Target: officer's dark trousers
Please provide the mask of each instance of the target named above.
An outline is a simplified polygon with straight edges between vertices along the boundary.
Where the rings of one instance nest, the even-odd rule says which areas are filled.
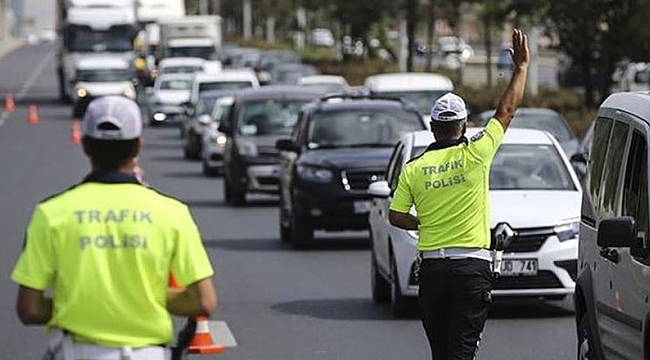
[[[466,259],[423,259],[419,274],[419,300],[422,322],[431,347],[432,359],[439,360],[467,360],[474,359],[491,303],[491,291],[492,275],[490,263],[484,260],[468,258]]]

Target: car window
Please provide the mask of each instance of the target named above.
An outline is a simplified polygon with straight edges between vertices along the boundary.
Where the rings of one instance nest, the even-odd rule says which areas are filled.
[[[199,84],[199,93],[204,91],[219,90],[236,90],[250,88],[254,85],[249,81],[221,81],[219,82],[204,82]]]
[[[115,82],[130,81],[134,77],[134,73],[130,70],[126,69],[95,69],[91,70],[78,70],[76,75],[79,82]]]
[[[502,144],[496,154],[490,170],[490,190],[576,190],[569,171],[556,148],[552,145],[538,144]]]
[[[405,100],[413,103],[421,114],[429,114],[432,106],[437,99],[442,96],[448,92],[448,90],[432,90],[430,91],[406,91],[384,92],[378,92],[378,94],[384,96],[397,98],[401,98]]]
[[[646,243],[648,231],[648,188],[647,143],[643,135],[639,131],[634,131],[631,142],[629,156],[628,154],[625,178],[623,189],[623,215],[635,217],[637,227],[637,237],[643,239],[643,244]],[[650,264],[650,256],[646,255],[636,259],[646,264]]]
[[[537,129],[549,132],[560,142],[570,140],[573,136],[564,119],[557,114],[552,113],[544,114],[528,114],[524,113],[522,114],[518,114],[512,119],[511,127],[516,128]]]
[[[404,145],[401,141],[395,148],[389,162],[386,178],[391,191],[395,190],[397,186],[397,181],[401,168],[402,161],[404,157]]]
[[[162,73],[167,74],[183,74],[187,73],[188,74],[192,74],[198,72],[202,70],[202,66],[165,66],[167,67],[163,67],[163,69]]]
[[[338,148],[371,146],[376,147],[393,147],[401,135],[408,132],[424,129],[420,118],[417,114],[399,110],[388,111],[387,109],[358,109],[324,112],[316,113],[311,121],[308,133],[308,147],[313,148]]]
[[[616,121],[613,128],[605,161],[603,174],[600,206],[598,212],[604,216],[616,216],[620,214],[620,209],[619,207],[621,198],[619,189],[621,165],[625,162],[621,161],[623,158],[628,135],[629,125],[620,121]]]
[[[198,104],[196,106],[195,112],[197,115],[210,114],[212,110],[214,107],[215,103],[218,99],[218,97],[201,97],[199,100]]]
[[[237,124],[238,132],[243,135],[257,136],[258,135],[287,135],[291,134],[294,126],[298,119],[299,113],[303,105],[307,104],[310,100],[274,100],[252,101],[244,104],[238,109]]]
[[[212,116],[214,120],[216,123],[220,123],[226,119],[229,116],[231,108],[232,108],[232,104],[222,104],[220,105],[215,105]]]
[[[191,81],[189,80],[166,80],[161,82],[160,86],[160,90],[189,90],[191,86]]]
[[[613,120],[606,118],[598,118],[595,125],[588,170],[587,177],[585,184],[588,184],[588,192],[594,206],[597,206],[597,200],[599,197],[602,177],[602,173],[608,146],[610,134],[613,126]]]

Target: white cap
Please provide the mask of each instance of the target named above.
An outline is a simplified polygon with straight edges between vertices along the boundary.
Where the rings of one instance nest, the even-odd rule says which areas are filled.
[[[430,115],[433,121],[448,122],[462,120],[467,118],[468,114],[464,100],[460,97],[452,93],[448,93],[437,99],[432,108]],[[443,113],[451,113],[448,115],[446,114],[442,116]]]
[[[105,96],[94,99],[88,106],[85,115],[81,124],[81,130],[83,135],[94,139],[103,140],[132,140],[141,137],[143,127],[140,109],[136,102],[130,99],[120,96]]]

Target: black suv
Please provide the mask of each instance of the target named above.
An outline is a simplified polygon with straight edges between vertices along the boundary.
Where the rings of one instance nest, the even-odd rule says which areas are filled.
[[[281,239],[300,246],[312,242],[315,228],[329,231],[364,230],[368,228],[367,216],[372,199],[366,190],[370,183],[383,178],[394,146],[403,133],[427,128],[416,108],[411,104],[398,99],[358,95],[335,95],[322,98],[317,102],[305,106],[290,139],[280,139],[275,146],[281,151],[280,174],[280,223]]]
[[[277,140],[290,134],[298,118],[300,110],[304,105],[319,98],[323,93],[298,86],[266,86],[260,89],[250,89],[239,92],[235,95],[230,116],[219,124],[218,130],[227,136],[226,146],[224,154],[224,191],[226,202],[231,205],[243,205],[246,201],[246,194],[250,192],[277,194],[279,186],[278,171],[279,153],[275,146]]]

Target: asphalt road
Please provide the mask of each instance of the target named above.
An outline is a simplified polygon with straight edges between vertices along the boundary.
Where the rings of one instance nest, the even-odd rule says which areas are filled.
[[[221,179],[208,179],[201,175],[200,164],[183,160],[178,131],[167,127],[145,130],[145,148],[141,159],[147,181],[162,191],[185,201],[190,205],[216,270],[215,282],[221,302],[214,318],[226,322],[239,344],[218,357],[225,360],[327,360],[340,359],[359,360],[428,359],[429,351],[423,331],[417,318],[393,319],[387,307],[374,305],[370,299],[369,252],[366,233],[335,235],[318,232],[316,245],[310,250],[295,250],[279,241],[277,203],[274,197],[253,197],[248,207],[230,208],[223,201]],[[52,45],[22,47],[0,60],[0,93],[22,93],[15,112],[6,118],[0,129],[0,322],[0,359],[39,360],[46,342],[43,328],[21,326],[14,312],[16,287],[8,278],[21,249],[24,230],[35,203],[79,181],[87,172],[87,163],[78,146],[70,144],[70,107],[57,103]],[[480,360],[528,359],[572,359],[575,355],[576,340],[570,302],[546,303],[534,301],[497,302],[488,321],[479,355]],[[27,106],[32,103],[39,107],[40,124],[27,124]]]

